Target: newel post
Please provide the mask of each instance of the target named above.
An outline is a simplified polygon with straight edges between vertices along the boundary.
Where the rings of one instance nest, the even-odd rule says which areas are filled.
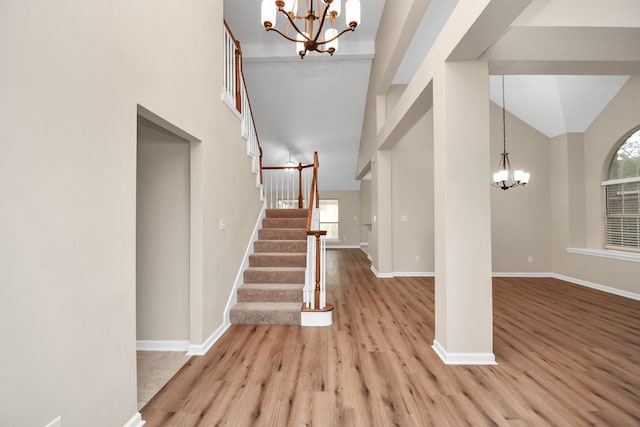
[[[315,271],[314,307],[314,309],[318,310],[320,309],[321,279],[321,236],[326,235],[327,231],[325,230],[315,230],[310,233],[315,235],[316,250],[315,253],[315,262],[316,266]]]
[[[303,189],[302,184],[302,173],[303,167],[301,163],[299,163],[297,167],[299,174],[299,185],[298,204],[298,208],[301,209],[303,208],[303,197],[302,193]]]

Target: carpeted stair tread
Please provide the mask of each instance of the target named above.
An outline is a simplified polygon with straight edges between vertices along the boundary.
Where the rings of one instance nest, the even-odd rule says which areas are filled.
[[[306,240],[307,238],[306,229],[298,228],[261,228],[258,232],[258,240]]]
[[[307,218],[308,213],[308,209],[266,209],[266,218]]]
[[[305,267],[249,267],[244,272],[244,283],[304,283],[305,277]]]
[[[275,324],[296,325],[300,324],[301,303],[299,302],[239,302],[230,311],[231,324]]]
[[[265,252],[263,253],[256,253],[249,255],[249,265],[253,267],[299,267],[306,267],[306,253],[302,252]]]
[[[295,302],[300,303],[302,300],[302,295],[304,284],[292,283],[246,283],[238,288],[237,295],[238,302]]]
[[[268,229],[277,228],[285,228],[306,229],[306,225],[307,221],[306,217],[304,218],[264,218],[262,222],[262,228],[270,228]]]
[[[307,244],[306,240],[288,240],[256,240],[254,243],[254,252],[256,253],[290,252],[300,253],[302,252],[306,253],[307,248]]]

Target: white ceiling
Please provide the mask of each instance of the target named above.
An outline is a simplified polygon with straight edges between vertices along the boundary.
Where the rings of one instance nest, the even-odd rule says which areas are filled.
[[[267,33],[260,22],[260,0],[225,0],[225,18],[243,48],[244,70],[260,138],[265,153],[264,164],[280,164],[287,160],[290,146],[293,161],[310,162],[314,150],[320,154],[320,185],[322,190],[354,190],[360,187],[355,175],[371,60],[374,54],[375,35],[384,4],[384,0],[362,0],[362,23],[356,30],[341,37],[339,51],[332,58],[325,54],[309,53],[303,61],[295,55],[293,44],[274,33]],[[527,64],[515,61],[519,46],[531,41],[531,52],[536,53],[532,39],[539,40],[519,30],[540,31],[553,27],[559,32],[569,28],[604,27],[600,31],[610,31],[610,27],[637,28],[640,14],[640,0],[609,0],[604,8],[604,2],[597,0],[533,0],[503,37],[485,55],[489,60],[501,65],[493,67],[492,73],[517,74],[505,76],[506,108],[549,138],[567,132],[584,132],[592,122],[628,79],[628,75],[613,75],[614,67],[594,68],[597,72],[589,73],[591,64],[577,68],[579,73],[559,68],[556,75],[544,75],[554,68],[543,62]],[[431,0],[421,23],[393,80],[393,84],[406,84],[412,77],[459,0]],[[501,106],[500,76],[491,76],[490,81],[490,98]],[[636,53],[638,44],[633,49],[638,33],[614,34]],[[569,10],[580,10],[571,23],[557,22],[557,17]],[[552,41],[543,47],[562,58],[564,46],[555,46]],[[638,12],[610,18],[606,8]],[[617,57],[612,53],[612,60],[618,60],[619,69],[626,71],[624,57]],[[604,42],[603,50],[606,54],[609,46]],[[592,34],[598,41],[602,33]],[[601,74],[579,76],[570,74]]]

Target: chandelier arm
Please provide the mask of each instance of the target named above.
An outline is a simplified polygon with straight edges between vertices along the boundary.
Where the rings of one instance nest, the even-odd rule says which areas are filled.
[[[297,40],[285,34],[281,31],[275,27],[274,27],[267,28],[267,31],[274,31],[279,34],[283,37],[293,42],[297,42]]]
[[[295,22],[290,15],[283,10],[280,11],[285,14],[290,23],[296,31],[297,33],[301,35],[307,40],[311,41],[310,37],[305,36],[304,32],[299,29]],[[298,42],[299,41],[288,36],[285,36],[282,32],[278,31],[278,33],[279,33],[289,40],[296,42]]]
[[[355,31],[355,29],[349,28],[345,28],[334,37],[331,38],[327,40],[319,42],[317,42],[317,44],[322,45],[328,43],[337,39],[342,35],[347,32],[350,31]]]

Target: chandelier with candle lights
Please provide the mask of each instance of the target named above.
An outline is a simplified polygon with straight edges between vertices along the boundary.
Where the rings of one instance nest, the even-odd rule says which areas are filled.
[[[348,31],[354,31],[360,22],[360,0],[347,0],[345,4],[345,14],[346,28],[340,31],[335,28],[336,21],[341,14],[341,0],[263,0],[261,8],[261,21],[267,31],[275,31],[283,37],[296,43],[296,52],[303,60],[307,52],[312,51],[333,55],[338,49],[338,38]],[[279,12],[284,16],[286,24],[283,30],[276,28],[276,18]],[[328,28],[322,31],[328,21]]]

